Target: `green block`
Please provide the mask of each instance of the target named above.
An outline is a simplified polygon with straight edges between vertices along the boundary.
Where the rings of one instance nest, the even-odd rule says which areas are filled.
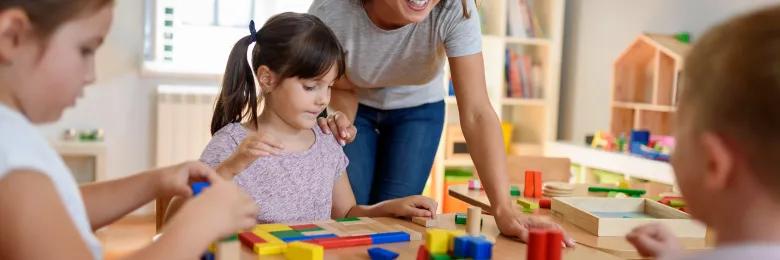
[[[673,199],[669,201],[669,205],[673,207],[685,207],[686,203],[682,200],[677,199]]]
[[[316,228],[302,229],[296,231],[303,232],[307,232],[320,231],[324,230],[323,228],[319,227],[314,227]]]
[[[589,193],[590,192],[612,192],[612,191],[616,192],[625,193],[626,195],[633,196],[631,197],[637,196],[637,197],[645,194],[646,192],[645,190],[629,189],[614,188],[602,187],[592,186],[588,188]]]
[[[230,241],[237,240],[238,238],[238,234],[234,234],[232,235],[224,238],[220,241]]]
[[[300,237],[304,235],[299,231],[295,230],[285,230],[283,231],[277,231],[271,232],[269,233],[273,235],[280,239],[292,237]]]
[[[346,222],[355,221],[359,221],[360,219],[356,217],[350,217],[346,218],[342,218],[334,220],[337,222]]]
[[[455,216],[455,223],[458,224],[465,225],[467,222],[467,215],[462,213],[456,213]]]
[[[431,255],[430,259],[435,260],[449,260],[452,258],[447,254],[433,254],[435,255]]]
[[[685,43],[690,43],[690,33],[686,32],[682,32],[675,35],[675,38],[679,41]]]
[[[520,196],[521,194],[521,192],[518,186],[512,185],[510,191],[510,195],[513,196]]]

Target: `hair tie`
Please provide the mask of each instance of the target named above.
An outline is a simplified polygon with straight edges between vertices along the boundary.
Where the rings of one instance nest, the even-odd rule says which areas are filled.
[[[261,92],[261,86],[258,79],[252,63],[253,51],[256,44],[257,37],[257,33],[255,27],[254,21],[252,19],[249,24],[250,36],[250,43],[247,48],[246,59],[255,85],[256,91]]]

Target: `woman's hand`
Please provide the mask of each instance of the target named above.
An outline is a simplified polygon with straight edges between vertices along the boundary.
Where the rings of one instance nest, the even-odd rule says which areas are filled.
[[[528,242],[529,236],[529,231],[532,229],[545,229],[562,230],[564,237],[563,241],[566,247],[571,247],[575,246],[575,241],[563,230],[561,226],[546,217],[534,216],[525,216],[515,211],[514,209],[509,208],[506,210],[498,210],[495,215],[495,219],[499,229],[505,236],[516,238],[524,242]]]
[[[437,209],[437,203],[433,200],[427,197],[419,195],[415,195],[396,199],[389,200],[381,204],[382,212],[386,212],[386,215],[398,217],[434,217]]]
[[[325,134],[337,133],[333,136],[335,136],[338,142],[343,146],[354,141],[357,133],[357,130],[348,117],[339,111],[332,112],[334,113],[329,114],[327,118],[318,118],[318,124]]]

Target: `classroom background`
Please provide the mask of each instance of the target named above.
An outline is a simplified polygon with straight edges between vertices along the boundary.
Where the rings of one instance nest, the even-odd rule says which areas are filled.
[[[479,2],[482,27],[486,79],[491,102],[502,121],[507,152],[510,161],[541,156],[567,159],[563,166],[573,174],[567,182],[639,186],[658,193],[674,191],[674,178],[666,158],[674,143],[666,137],[675,129],[670,119],[675,110],[675,98],[679,85],[677,79],[687,43],[694,41],[706,29],[728,17],[777,2],[773,0],[519,0],[483,0]],[[87,88],[83,98],[56,123],[41,127],[81,183],[118,178],[150,168],[197,158],[209,139],[209,120],[228,53],[235,40],[247,34],[246,25],[251,18],[260,25],[273,14],[286,11],[306,12],[312,0],[117,0],[114,22],[104,46],[97,53],[97,80],[93,87]],[[456,98],[446,98],[448,114],[440,148],[424,194],[439,201],[443,212],[465,211],[466,205],[448,195],[448,186],[467,183],[473,173],[473,165],[466,149],[457,120]],[[129,251],[148,241],[136,238],[154,231],[154,205],[150,204],[133,213],[131,218],[98,232],[109,254]],[[510,163],[509,174],[521,179],[523,165]],[[634,146],[631,140],[646,133],[634,129],[649,130],[644,144]],[[560,161],[553,160],[542,164],[559,167]],[[450,88],[446,80],[441,87]]]

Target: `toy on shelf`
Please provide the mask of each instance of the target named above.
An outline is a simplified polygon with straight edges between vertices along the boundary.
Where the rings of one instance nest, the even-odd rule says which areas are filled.
[[[611,152],[629,153],[641,157],[653,160],[664,161],[668,161],[672,150],[675,145],[675,140],[673,136],[657,135],[652,135],[648,130],[631,130],[631,135],[628,141],[622,133],[617,137],[609,133],[598,131],[591,137],[586,138],[586,143],[593,148]]]
[[[482,188],[482,186],[480,180],[477,179],[473,179],[468,181],[468,186],[469,190],[481,190]]]

